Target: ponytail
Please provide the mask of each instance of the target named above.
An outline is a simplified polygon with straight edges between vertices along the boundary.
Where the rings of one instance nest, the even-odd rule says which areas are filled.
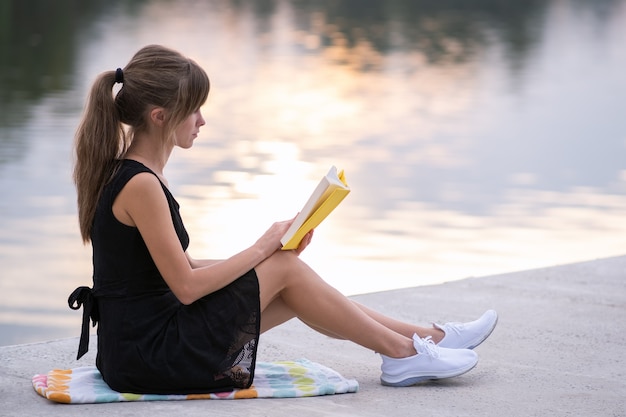
[[[89,243],[91,230],[98,200],[103,188],[116,169],[119,159],[125,152],[128,146],[127,136],[121,123],[119,113],[116,107],[112,91],[116,80],[116,71],[109,71],[103,73],[97,78],[92,87],[81,123],[78,128],[75,139],[75,163],[73,177],[77,191],[78,213],[81,236],[84,243]]]

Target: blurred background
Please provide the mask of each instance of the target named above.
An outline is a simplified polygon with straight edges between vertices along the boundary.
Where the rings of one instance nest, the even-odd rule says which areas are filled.
[[[301,256],[346,295],[423,285],[625,254],[626,248],[626,0],[438,0],[54,0],[1,0],[0,5],[0,346],[79,335],[81,314],[68,309],[66,298],[77,285],[91,285],[91,249],[81,243],[76,218],[75,193],[71,178],[73,137],[90,85],[98,73],[124,66],[140,47],[154,42],[170,46],[193,58],[207,70],[213,87],[203,112],[207,122],[191,151],[176,150],[166,173],[192,238],[190,251],[193,257],[222,258],[249,246],[275,221],[293,217],[331,164],[345,170],[352,192],[316,232],[313,245]]]

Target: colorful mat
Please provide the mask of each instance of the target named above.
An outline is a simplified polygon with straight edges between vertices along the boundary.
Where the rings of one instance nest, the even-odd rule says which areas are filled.
[[[78,404],[138,401],[159,401],[209,399],[289,398],[316,396],[358,392],[358,381],[347,379],[332,369],[317,363],[304,359],[295,361],[257,362],[253,386],[247,389],[237,389],[232,392],[204,394],[175,395],[134,394],[117,392],[110,389],[95,366],[91,366],[62,370],[53,370],[45,374],[35,375],[32,380],[33,386],[38,394],[54,402]]]

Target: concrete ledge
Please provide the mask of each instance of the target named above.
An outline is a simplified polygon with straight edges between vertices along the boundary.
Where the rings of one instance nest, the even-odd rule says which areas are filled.
[[[194,416],[218,415],[223,416],[383,416],[435,415],[442,416],[545,416],[585,415],[626,416],[626,358],[626,256],[576,264],[460,281],[440,285],[390,291],[353,297],[360,302],[393,316],[418,323],[472,320],[488,308],[495,308],[500,316],[499,325],[489,340],[477,349],[481,360],[476,369],[460,377],[404,388],[390,388],[379,385],[380,361],[377,355],[351,343],[326,338],[293,321],[262,336],[258,359],[264,361],[305,357],[332,367],[347,377],[356,378],[361,385],[358,393],[314,398],[219,401],[200,401],[66,405],[54,404],[38,396],[31,387],[31,376],[56,368],[66,368],[92,364],[95,356],[94,336],[90,352],[80,361],[75,360],[77,339],[66,339],[26,345],[0,347],[0,416],[79,416],[101,414],[167,416],[175,415]]]

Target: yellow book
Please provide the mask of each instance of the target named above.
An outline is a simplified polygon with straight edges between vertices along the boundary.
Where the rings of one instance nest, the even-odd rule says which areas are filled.
[[[289,250],[296,249],[303,238],[308,232],[318,226],[340,203],[347,195],[351,191],[345,180],[344,171],[338,172],[336,167],[332,166],[327,175],[322,178],[304,206],[294,220],[290,227],[281,239],[282,246],[282,250]]]

